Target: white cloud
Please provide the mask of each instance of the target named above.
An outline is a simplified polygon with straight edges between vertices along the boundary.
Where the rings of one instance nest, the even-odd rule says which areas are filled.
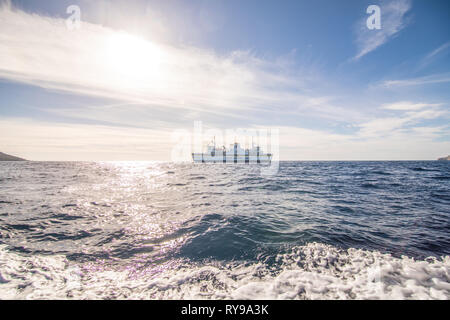
[[[381,46],[397,35],[399,32],[407,26],[409,21],[405,16],[411,8],[411,0],[394,0],[380,5],[381,11],[381,30],[369,30],[366,25],[367,16],[362,19],[358,24],[357,37],[356,41],[358,49],[358,52],[352,60],[357,60]]]
[[[170,161],[173,148],[180,142],[172,140],[173,130],[156,130],[96,125],[65,124],[26,119],[15,119],[0,120],[0,143],[3,152],[16,155],[33,160],[91,160],[95,161],[118,160],[153,160]],[[407,160],[435,159],[450,149],[450,141],[440,141],[436,139],[445,134],[450,134],[449,128],[444,126],[419,126],[406,128],[406,126],[415,120],[406,118],[383,118],[367,122],[361,125],[355,133],[337,134],[329,131],[308,129],[290,126],[264,127],[266,129],[279,129],[279,155],[281,160]],[[186,135],[193,134],[193,128],[185,128]]]
[[[281,144],[280,157],[284,159],[325,160],[420,160],[435,159],[450,149],[450,141],[439,141],[438,138],[450,134],[450,127],[443,125],[419,125],[424,120],[437,119],[443,117],[448,118],[449,112],[442,108],[443,104],[417,103],[405,101],[381,105],[380,110],[401,112],[395,116],[381,116],[355,125],[357,131],[346,134],[339,134],[323,131],[291,127],[280,127],[280,138]]]
[[[254,117],[263,114],[267,123],[283,114],[284,118],[278,121],[299,119],[303,116],[354,123],[355,134],[335,134],[331,128],[316,130],[280,125],[280,159],[307,159],[338,160],[350,159],[435,158],[448,148],[449,142],[434,142],[437,135],[449,129],[438,127],[405,128],[426,119],[433,119],[445,114],[437,104],[402,102],[382,106],[383,112],[402,113],[398,116],[388,116],[370,119],[356,108],[335,106],[335,96],[317,94],[306,76],[289,74],[290,60],[282,58],[273,62],[262,59],[247,51],[236,51],[229,54],[220,55],[212,51],[186,46],[172,46],[148,39],[125,36],[124,44],[129,44],[131,48],[140,48],[152,55],[151,61],[146,61],[141,52],[135,57],[129,47],[121,48],[121,42],[112,43],[119,53],[111,56],[111,41],[125,35],[119,31],[84,22],[80,30],[68,31],[63,19],[50,18],[11,9],[7,6],[0,9],[0,78],[54,90],[111,99],[103,106],[85,106],[79,109],[63,108],[56,110],[49,107],[46,111],[61,116],[103,121],[114,125],[99,125],[55,123],[26,119],[0,119],[0,144],[5,152],[37,160],[170,160],[171,134],[175,127],[167,125],[151,129],[136,128],[131,126],[146,127],[145,122],[151,119],[153,124],[163,118],[158,110],[166,108],[174,111],[170,115],[180,123],[187,113],[202,119],[209,113],[219,116],[225,127],[234,128],[236,118],[251,126],[258,124]],[[192,121],[186,121],[184,129],[191,130]],[[150,69],[140,74],[140,67]],[[405,7],[390,10],[405,11]],[[400,30],[399,26],[390,30]]]
[[[379,121],[367,123],[357,134],[335,134],[322,131],[291,127],[279,127],[281,144],[279,157],[283,160],[294,160],[298,159],[305,160],[435,160],[450,149],[450,141],[436,141],[437,136],[450,133],[449,127],[417,127],[409,129],[397,130],[407,122],[385,119],[379,119]],[[378,134],[367,135],[369,126],[374,134],[375,127],[379,129]],[[382,133],[388,133],[387,137]]]
[[[415,86],[431,84],[442,83],[450,82],[450,74],[446,73],[441,74],[437,74],[421,77],[412,78],[406,79],[392,80],[388,80],[384,81],[377,86],[388,88],[399,87],[411,86]]]
[[[438,108],[443,104],[416,103],[410,102],[399,102],[391,104],[383,105],[382,104],[381,109],[397,111],[401,111],[402,113],[394,117],[380,117],[358,125],[361,130],[357,133],[358,137],[364,138],[383,137],[388,137],[389,139],[399,133],[405,133],[412,130],[410,127],[419,123],[424,120],[436,119],[441,117],[448,116],[448,111]]]
[[[392,135],[392,133],[401,128],[410,120],[407,118],[401,118],[395,117],[397,118],[383,118],[375,119],[365,123],[359,125],[360,128],[359,135],[361,137],[367,138],[372,137],[377,137],[381,136],[388,137]]]
[[[57,123],[17,118],[10,118],[6,120],[0,120],[0,143],[2,151],[23,157],[30,160],[59,160],[63,161],[90,160],[98,161],[115,160],[170,160],[171,136],[172,130],[157,130],[99,125],[92,125]]]
[[[401,101],[399,102],[387,104],[382,105],[382,109],[393,110],[416,110],[423,109],[427,107],[437,107],[442,106],[442,104],[438,104],[420,103],[415,103],[407,101]]]
[[[283,63],[264,60],[244,51],[237,51],[227,54],[221,55],[209,50],[186,46],[172,46],[93,24],[83,21],[81,29],[72,31],[66,28],[65,20],[26,13],[4,5],[0,10],[0,78],[8,80],[71,93],[108,98],[124,102],[146,106],[166,108],[179,108],[187,111],[216,114],[226,117],[241,114],[243,110],[256,110],[281,106],[292,108],[292,104],[307,106],[321,97],[310,93],[306,94],[302,93],[306,77],[297,75],[293,77],[287,74]]]

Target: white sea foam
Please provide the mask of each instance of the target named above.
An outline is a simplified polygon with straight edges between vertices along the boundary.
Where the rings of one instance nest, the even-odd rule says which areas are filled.
[[[290,253],[277,256],[279,266],[270,268],[262,263],[248,264],[229,264],[225,266],[218,266],[213,263],[201,266],[182,262],[174,269],[168,266],[164,271],[156,275],[149,270],[140,277],[130,277],[129,271],[119,271],[109,270],[82,272],[83,266],[70,263],[62,256],[39,256],[27,257],[8,251],[4,246],[0,248],[0,299],[47,299],[51,298],[62,299],[190,299],[450,299],[450,257],[430,258],[420,261],[407,257],[397,258],[380,252],[357,249],[342,250],[331,246],[317,243],[311,243],[293,249]]]

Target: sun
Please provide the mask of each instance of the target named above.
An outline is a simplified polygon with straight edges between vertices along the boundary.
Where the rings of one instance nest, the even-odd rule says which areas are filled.
[[[147,87],[162,79],[162,62],[163,52],[161,48],[151,42],[137,36],[122,32],[109,36],[107,44],[107,65],[109,70],[116,80],[121,86],[140,87]]]

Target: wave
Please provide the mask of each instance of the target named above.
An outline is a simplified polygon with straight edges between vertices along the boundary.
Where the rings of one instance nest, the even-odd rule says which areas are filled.
[[[372,183],[365,183],[361,184],[362,189],[363,188],[370,189],[378,189],[380,188],[378,184]]]
[[[450,176],[435,176],[430,178],[433,178],[431,179],[442,180],[450,180]]]
[[[194,264],[184,260],[174,261],[138,270],[129,266],[119,268],[105,267],[104,263],[92,264],[75,264],[62,255],[54,256],[33,255],[27,256],[8,251],[5,246],[0,246],[0,263],[3,267],[0,272],[0,298],[7,299],[203,299],[450,299],[450,257],[432,258],[417,261],[405,256],[398,258],[379,252],[352,248],[345,250],[319,243],[310,243],[306,245],[293,248],[287,253],[278,255],[274,266],[263,263],[237,262],[222,264],[212,261],[201,264]]]
[[[373,170],[375,171],[370,171],[367,173],[378,175],[393,175],[390,173],[385,171],[379,170]]]
[[[431,169],[420,167],[415,167],[410,169],[413,171],[424,172],[439,172],[440,170],[435,169]]]

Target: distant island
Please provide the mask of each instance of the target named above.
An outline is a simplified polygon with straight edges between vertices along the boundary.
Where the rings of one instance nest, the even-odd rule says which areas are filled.
[[[10,155],[0,152],[0,161],[26,161],[26,160],[21,158]]]
[[[437,161],[450,161],[450,154],[449,156],[437,159],[439,160]]]

